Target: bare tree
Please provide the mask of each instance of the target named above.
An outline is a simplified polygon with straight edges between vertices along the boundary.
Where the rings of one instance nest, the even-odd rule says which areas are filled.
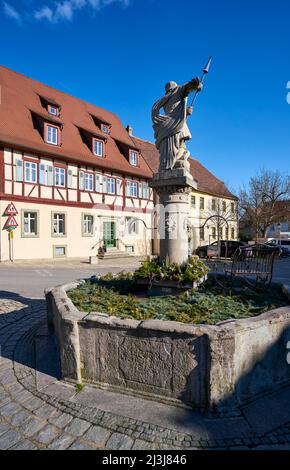
[[[258,174],[250,179],[248,186],[240,191],[239,200],[239,216],[244,225],[252,229],[255,235],[256,240],[260,237],[265,237],[268,229],[275,223],[284,221],[287,216],[287,212],[285,209],[285,201],[289,200],[290,196],[290,177],[277,171],[260,170]]]

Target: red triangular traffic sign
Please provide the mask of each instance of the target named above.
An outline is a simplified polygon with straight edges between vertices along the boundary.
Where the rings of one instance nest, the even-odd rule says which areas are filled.
[[[5,215],[9,216],[13,215],[17,215],[18,213],[18,212],[13,202],[11,202],[7,207],[5,211]]]
[[[18,224],[14,216],[10,216],[7,220],[6,225],[5,223],[5,228],[14,228],[18,227]]]

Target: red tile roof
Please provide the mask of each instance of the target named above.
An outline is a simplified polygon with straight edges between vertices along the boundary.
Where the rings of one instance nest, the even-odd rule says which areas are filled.
[[[198,191],[217,196],[220,196],[233,199],[237,199],[237,197],[230,192],[222,181],[217,178],[208,170],[196,159],[190,158],[190,162],[191,172],[195,180],[197,180],[197,187]],[[132,137],[136,144],[140,149],[144,158],[145,158],[153,173],[158,172],[159,162],[159,153],[154,144],[148,141],[145,141],[136,137]]]
[[[135,148],[135,143],[128,134],[117,115],[45,85],[0,65],[1,104],[0,109],[0,143],[13,146],[28,151],[56,157],[90,166],[101,168],[111,171],[115,171],[147,178],[152,178],[152,172],[144,158],[141,156],[138,167],[132,167],[124,154],[120,151],[119,141],[128,148]],[[47,122],[52,120],[51,115],[45,111],[40,98],[48,102],[55,103],[62,107],[59,119],[63,124],[61,135],[61,147],[52,146],[44,142],[43,137],[36,126],[34,126],[31,110],[43,119],[42,115],[47,116]],[[106,146],[106,158],[97,158],[82,139],[77,125],[84,129],[90,129],[102,135],[95,123],[92,115],[102,119],[106,123],[112,124],[109,134],[104,135],[104,139],[108,140]],[[56,122],[59,118],[54,118]]]

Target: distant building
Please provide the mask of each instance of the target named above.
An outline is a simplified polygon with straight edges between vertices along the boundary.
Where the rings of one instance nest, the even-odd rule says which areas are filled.
[[[10,260],[11,246],[6,228],[8,217],[3,213],[11,201],[18,211],[16,218],[18,225],[13,237],[13,258],[18,259],[81,258],[97,254],[99,247],[105,245],[108,251],[144,255],[151,253],[151,230],[154,223],[153,202],[154,194],[147,184],[158,167],[159,154],[153,144],[133,136],[131,127],[125,128],[115,114],[47,86],[4,67],[0,67],[1,104],[0,109],[0,206],[1,216],[0,261]],[[195,230],[193,245],[214,241],[216,235],[210,223],[201,228],[206,218],[206,209],[212,207],[212,200],[217,197],[233,210],[233,217],[222,238],[237,238],[236,199],[221,182],[196,160],[191,160],[192,174],[197,181],[198,189],[190,197],[192,219]]]

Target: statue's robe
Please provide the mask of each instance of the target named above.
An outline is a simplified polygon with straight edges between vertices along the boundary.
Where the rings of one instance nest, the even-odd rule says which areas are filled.
[[[191,134],[187,125],[187,99],[188,95],[194,88],[192,81],[186,84],[179,86],[171,90],[154,104],[152,110],[152,119],[155,136],[156,146],[160,154],[160,170],[172,169],[177,161],[186,151],[184,141],[191,139]],[[163,107],[165,115],[158,114]]]

